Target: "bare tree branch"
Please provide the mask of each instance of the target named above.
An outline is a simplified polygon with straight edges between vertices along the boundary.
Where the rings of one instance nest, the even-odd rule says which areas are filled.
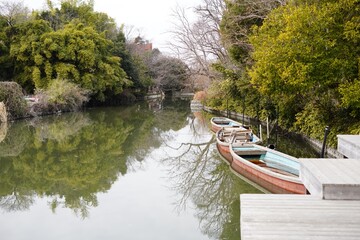
[[[196,22],[190,22],[190,18],[185,9],[178,6],[173,12],[173,16],[176,21],[173,25],[175,27],[170,31],[173,41],[169,43],[170,48],[183,60],[191,65],[193,73],[205,75],[212,79],[214,74],[210,68],[210,64],[215,61],[219,61],[224,62],[228,61],[228,55],[221,42],[220,35],[220,25],[222,13],[225,6],[223,0],[204,0],[202,4],[194,9],[194,12],[197,18]]]
[[[10,27],[13,27],[15,24],[23,22],[27,20],[29,16],[29,10],[24,4],[22,1],[18,2],[2,1],[0,3],[0,15],[4,17]]]

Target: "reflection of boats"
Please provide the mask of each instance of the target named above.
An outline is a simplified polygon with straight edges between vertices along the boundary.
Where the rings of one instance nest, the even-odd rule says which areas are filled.
[[[211,123],[211,130],[215,132],[216,132],[222,128],[244,128],[244,129],[246,128],[242,127],[242,124],[238,122],[228,118],[224,117],[212,117],[210,121]]]
[[[250,144],[259,143],[260,139],[255,135],[253,133],[251,129],[247,129],[243,127],[238,127],[240,128],[222,128],[216,132],[217,147],[220,153],[227,161],[231,163],[232,161],[232,157],[230,153],[229,146],[231,144]]]
[[[299,163],[297,159],[293,157],[283,153],[270,149],[254,144],[250,145],[238,144],[230,144],[230,152],[233,159],[231,166],[235,171],[255,182],[261,186],[274,193],[289,193],[306,194],[306,189],[299,178]]]
[[[154,99],[163,99],[165,96],[164,92],[157,86],[151,86],[153,87],[149,87],[148,91],[144,98],[145,100]]]
[[[191,111],[194,112],[199,112],[203,110],[203,104],[198,100],[192,100],[190,106]]]
[[[165,97],[165,96],[161,91],[161,94],[155,95],[157,94],[149,95],[149,93],[146,97],[145,95],[145,99],[148,104],[149,109],[154,111],[158,111],[162,109],[163,105],[163,101]]]

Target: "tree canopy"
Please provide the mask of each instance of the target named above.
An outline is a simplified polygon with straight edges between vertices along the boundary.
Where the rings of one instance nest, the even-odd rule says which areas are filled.
[[[253,84],[263,96],[268,96],[279,105],[283,114],[290,111],[294,114],[292,120],[288,115],[285,120],[290,127],[294,122],[301,131],[313,136],[321,133],[324,129],[318,126],[333,125],[336,129],[338,121],[343,121],[346,115],[347,121],[354,122],[360,117],[358,107],[360,96],[355,94],[359,92],[359,59],[360,49],[358,44],[359,38],[359,9],[358,1],[354,0],[329,1],[316,2],[297,1],[272,11],[262,26],[254,28],[254,33],[250,39],[254,47],[253,58],[255,63],[249,73]]]
[[[189,78],[189,74],[188,69],[185,63],[180,60],[176,58],[171,57],[161,56],[154,61],[151,66],[151,75],[153,76],[154,80],[159,87],[164,91],[179,90],[185,87],[185,81]]]
[[[242,112],[252,117],[278,119],[278,123],[285,128],[303,133],[313,138],[322,139],[324,127],[328,124],[332,130],[330,134],[331,144],[336,145],[336,135],[340,133],[355,134],[360,133],[360,96],[359,63],[360,9],[358,0],[326,0],[322,1],[304,0],[242,0],[226,1],[220,24],[221,39],[232,61],[232,65],[224,62],[219,58],[217,63],[212,65],[215,70],[221,74],[217,76],[218,81],[213,81],[209,93],[208,104],[219,109],[227,109]]]
[[[28,93],[32,93],[36,90],[45,89],[56,79],[63,79],[74,83],[87,91],[91,91],[91,97],[101,101],[118,96],[126,89],[135,92],[143,92],[150,86],[156,84],[150,73],[151,65],[145,61],[149,53],[145,51],[137,52],[132,51],[132,45],[125,37],[122,26],[118,27],[114,19],[101,12],[94,12],[94,1],[68,0],[61,1],[56,8],[52,1],[48,0],[46,9],[30,12],[22,3],[3,2],[0,14],[0,81],[17,81]]]

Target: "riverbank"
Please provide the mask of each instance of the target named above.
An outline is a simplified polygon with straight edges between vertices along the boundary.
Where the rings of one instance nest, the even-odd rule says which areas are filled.
[[[90,91],[81,88],[75,84],[69,81],[61,79],[56,79],[50,84],[46,90],[37,90],[34,95],[24,96],[24,90],[17,82],[0,82],[0,102],[4,102],[7,110],[7,120],[13,120],[32,117],[75,111],[81,109],[83,105],[89,101]]]
[[[266,129],[267,125],[266,121],[261,121],[258,119],[252,118],[244,114],[231,111],[220,110],[216,110],[206,106],[201,105],[197,102],[193,101],[191,103],[191,107],[194,111],[198,111],[203,110],[210,113],[227,117],[252,125],[256,126],[260,125]],[[318,140],[309,138],[309,137],[302,134],[297,133],[293,132],[288,132],[280,127],[273,124],[269,124],[269,129],[273,129],[277,127],[276,131],[284,131],[295,136],[301,137],[305,141],[311,145],[320,155],[322,148],[323,143]],[[325,156],[332,158],[343,158],[343,155],[333,148],[326,146],[325,151]]]

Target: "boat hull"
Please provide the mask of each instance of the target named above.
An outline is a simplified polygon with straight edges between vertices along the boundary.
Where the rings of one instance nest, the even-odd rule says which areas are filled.
[[[238,122],[228,118],[222,117],[214,117],[210,119],[211,125],[211,130],[216,133],[218,131],[223,128],[241,128],[242,124]]]
[[[229,145],[228,143],[221,143],[217,142],[217,148],[221,156],[230,164],[231,164],[233,160],[232,156],[230,152]]]
[[[240,127],[241,128],[223,128],[219,130],[216,132],[217,148],[220,154],[230,163],[231,163],[233,159],[231,155],[229,145],[230,147],[230,142],[237,143],[235,144],[249,145],[260,142],[260,140],[257,136],[253,135],[251,130]]]
[[[257,171],[250,167],[240,163],[239,161],[233,160],[231,164],[231,168],[235,171],[240,174],[268,190],[273,193],[282,194],[306,194],[306,189],[303,184],[290,182],[278,179]]]
[[[230,147],[230,152],[232,156],[231,168],[238,173],[242,175],[273,193],[280,193],[287,194],[285,193],[302,194],[306,194],[306,188],[299,179],[295,180],[288,180],[291,178],[278,176],[276,174],[270,173],[266,171],[252,163],[250,163],[239,156],[232,150],[232,147]]]

